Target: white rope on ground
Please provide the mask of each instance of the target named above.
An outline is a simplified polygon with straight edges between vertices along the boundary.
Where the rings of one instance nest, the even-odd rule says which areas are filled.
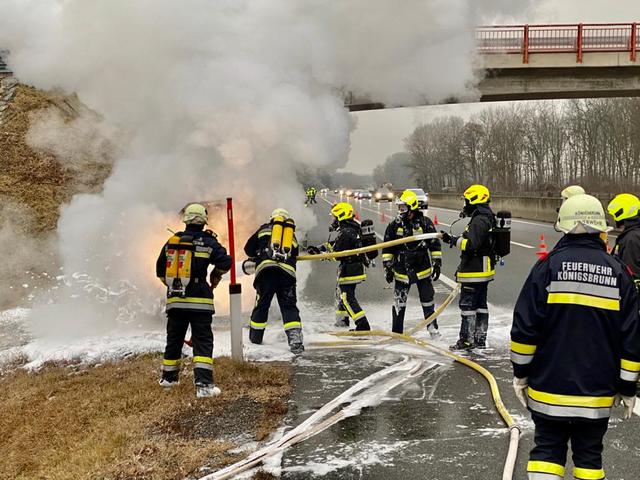
[[[259,464],[265,459],[278,453],[295,444],[303,441],[319,433],[345,418],[357,414],[361,408],[368,406],[372,398],[379,398],[380,394],[385,394],[393,388],[410,379],[421,375],[427,368],[426,361],[417,359],[410,359],[405,356],[400,362],[385,368],[365,378],[323,406],[305,421],[282,437],[250,455],[245,459],[218,471],[201,478],[200,480],[224,480],[229,479]],[[350,404],[330,417],[325,418],[339,406],[350,402]]]

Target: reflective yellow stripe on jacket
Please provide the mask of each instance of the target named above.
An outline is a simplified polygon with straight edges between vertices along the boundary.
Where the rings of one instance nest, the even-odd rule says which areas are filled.
[[[260,272],[266,268],[278,267],[282,269],[294,277],[296,276],[296,271],[294,267],[290,265],[283,262],[279,262],[272,260],[264,260],[257,266],[256,271],[256,276]]]
[[[543,392],[528,387],[528,405],[531,410],[551,416],[560,417],[575,417],[591,419],[601,419],[608,418],[614,401],[614,396],[597,397],[573,395],[566,395]]]
[[[366,280],[366,273],[361,275],[345,277],[339,277],[338,280],[338,284],[344,285],[349,284],[355,284],[360,283],[365,280]]]
[[[511,340],[510,356],[513,363],[520,365],[526,365],[530,363],[533,359],[537,346],[528,344],[519,343]]]
[[[195,297],[171,297],[166,299],[166,310],[176,309],[199,310],[214,312],[213,298]]]
[[[489,256],[482,257],[483,271],[481,272],[456,272],[456,278],[458,282],[463,283],[475,283],[484,282],[490,280],[495,274],[495,269]]]

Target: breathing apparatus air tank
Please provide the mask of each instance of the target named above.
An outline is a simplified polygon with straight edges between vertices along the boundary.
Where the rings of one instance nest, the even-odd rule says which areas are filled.
[[[369,219],[366,219],[361,221],[361,236],[362,246],[365,247],[375,245],[377,241],[374,228],[373,221]],[[378,257],[378,250],[365,253],[368,259],[373,260]]]
[[[194,246],[192,237],[187,235],[180,236],[175,235],[170,238],[166,248],[166,257],[167,259],[165,277],[165,283],[168,288],[168,295],[173,297],[177,295],[183,297],[186,295],[186,289],[191,279],[191,268]]]
[[[293,219],[289,218],[284,222],[284,226],[282,236],[282,242],[281,246],[283,253],[287,256],[290,254],[293,247],[293,241],[295,230],[295,223]]]
[[[495,214],[496,226],[492,229],[492,233],[494,241],[494,251],[497,256],[502,258],[510,254],[511,222],[511,212],[507,211],[500,211]]]
[[[272,221],[271,240],[271,249],[275,252],[280,252],[282,244],[283,231],[284,227],[284,217],[280,216],[275,216]]]

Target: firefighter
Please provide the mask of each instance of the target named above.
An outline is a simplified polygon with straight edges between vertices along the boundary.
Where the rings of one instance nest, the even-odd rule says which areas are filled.
[[[632,194],[623,193],[616,196],[608,205],[608,211],[616,223],[616,227],[622,229],[622,233],[617,237],[613,252],[632,272],[636,286],[640,287],[640,199]]]
[[[411,285],[415,284],[417,287],[424,317],[428,318],[434,311],[434,290],[431,279],[436,280],[440,277],[442,258],[441,245],[438,239],[407,243],[383,249],[382,255],[386,281],[390,283],[395,280],[394,291],[394,305],[392,309],[392,331],[396,333],[403,333],[404,321],[408,295]],[[419,210],[418,199],[414,192],[406,189],[398,200],[399,215],[386,227],[384,242],[426,233],[437,233],[432,221]],[[432,339],[441,337],[436,319],[427,327]]]
[[[219,395],[221,390],[214,385],[212,352],[213,348],[212,318],[214,313],[213,292],[224,274],[230,269],[232,262],[224,247],[220,245],[212,231],[203,229],[209,219],[206,208],[202,204],[193,203],[184,208],[182,221],[186,224],[185,231],[176,233],[163,247],[156,262],[156,274],[167,287],[166,311],[167,315],[167,339],[162,366],[161,386],[170,388],[178,384],[183,342],[189,325],[192,333],[194,378],[197,397],[207,397]],[[209,265],[214,267],[209,277],[210,285],[206,279]]]
[[[349,320],[354,322],[356,331],[367,331],[371,329],[365,313],[361,307],[355,295],[357,285],[366,280],[366,273],[365,269],[368,265],[368,261],[365,255],[352,255],[339,258],[338,274],[336,292],[336,314],[337,320],[335,325],[349,327]],[[334,240],[318,247],[311,246],[306,249],[311,254],[317,254],[329,251],[338,252],[362,247],[361,230],[360,226],[354,218],[354,209],[350,203],[341,202],[332,207],[331,213],[334,218],[330,230],[337,231],[337,236]]]
[[[496,260],[493,245],[492,230],[496,224],[494,215],[489,205],[490,199],[490,191],[483,185],[476,184],[471,186],[463,193],[464,205],[460,217],[470,217],[470,221],[461,236],[453,236],[446,232],[442,232],[442,241],[452,247],[457,246],[461,251],[461,260],[456,273],[456,279],[461,285],[459,304],[461,312],[461,325],[458,342],[450,346],[450,350],[470,350],[474,348],[486,348],[486,341],[489,317],[487,302],[488,285],[495,275],[495,264]]]
[[[607,254],[605,242],[607,227],[603,207],[595,197],[583,194],[569,197],[561,207],[556,225],[564,235],[547,257],[537,262],[525,282],[515,307],[511,332],[511,357],[514,373],[514,389],[520,402],[528,407],[535,425],[534,445],[527,468],[529,479],[563,480],[569,439],[573,453],[574,479],[605,479],[602,463],[603,438],[607,430],[611,407],[617,402],[624,405],[624,418],[630,418],[635,401],[636,383],[640,369],[640,324],[637,295],[631,278],[625,267],[615,258]]]
[[[254,308],[251,315],[249,336],[250,342],[261,345],[268,319],[269,309],[274,296],[277,297],[290,350],[295,355],[301,354],[304,350],[302,328],[299,310],[297,306],[296,279],[296,264],[299,251],[297,240],[293,231],[289,230],[289,240],[287,241],[287,229],[293,229],[294,225],[293,220],[288,212],[281,208],[276,208],[271,214],[269,222],[262,225],[257,230],[247,241],[244,250],[247,256],[255,262],[255,277],[253,285],[256,290],[256,299]]]
[[[561,197],[563,202],[569,198],[575,195],[584,194],[586,193],[583,187],[582,187],[578,185],[571,185],[563,189],[561,193]]]

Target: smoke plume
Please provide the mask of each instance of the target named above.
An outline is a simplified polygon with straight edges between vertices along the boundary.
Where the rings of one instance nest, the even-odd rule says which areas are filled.
[[[302,230],[314,224],[311,212],[303,208],[302,187],[296,183],[296,169],[303,164],[314,169],[344,166],[349,152],[349,133],[354,126],[339,93],[350,89],[394,105],[424,99],[434,102],[466,94],[473,85],[473,27],[514,2],[472,2],[465,0],[410,0],[399,2],[362,0],[331,2],[316,0],[136,0],[4,0],[0,17],[0,46],[10,49],[10,65],[21,80],[44,89],[56,87],[75,93],[104,119],[104,127],[122,132],[113,171],[100,194],[79,194],[63,209],[57,232],[66,285],[63,294],[34,312],[33,331],[45,337],[95,334],[158,318],[163,289],[154,277],[154,259],[167,237],[166,227],[180,228],[176,213],[189,201],[234,198],[241,243],[272,209],[281,206],[289,209]],[[68,144],[69,127],[50,119],[47,124],[47,146]],[[79,143],[89,145],[85,137],[96,129],[74,128]],[[214,229],[224,229],[224,217],[214,217]]]

